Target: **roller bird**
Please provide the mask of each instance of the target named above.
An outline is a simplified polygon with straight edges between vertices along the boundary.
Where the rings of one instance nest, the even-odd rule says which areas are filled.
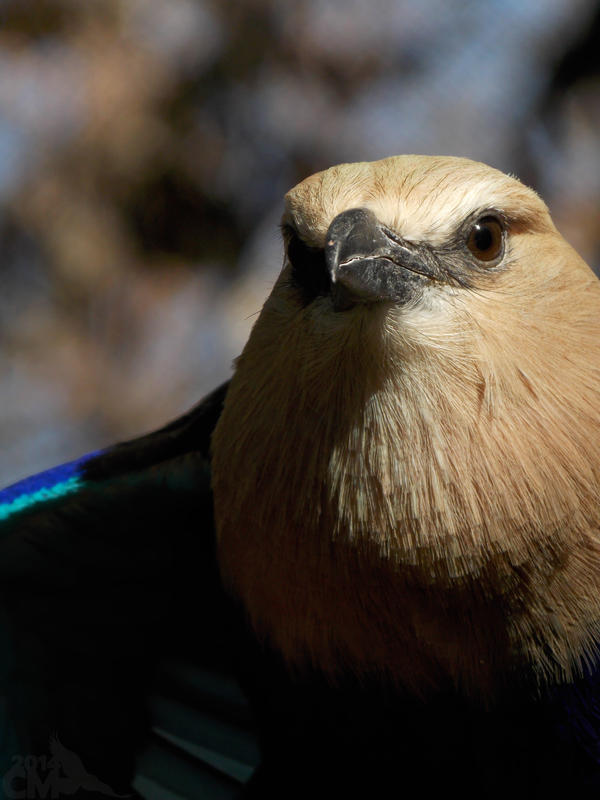
[[[9,488],[0,495],[0,563],[5,639],[5,754],[39,753],[52,730],[96,777],[119,793],[165,786],[182,796],[267,798],[433,796],[450,791],[466,798],[552,796],[565,790],[586,797],[600,789],[600,497],[600,283],[556,229],[543,201],[515,178],[468,159],[412,155],[332,167],[301,182],[286,195],[282,226],[284,265],[228,381],[187,414],[153,434],[92,454]]]

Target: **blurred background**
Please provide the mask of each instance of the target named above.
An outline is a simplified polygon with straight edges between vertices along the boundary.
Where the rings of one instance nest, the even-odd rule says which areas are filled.
[[[561,232],[596,269],[600,264],[600,14],[598,0],[293,0],[0,0],[0,484],[150,429],[183,412],[227,375],[281,266],[282,250],[277,227],[285,191],[308,174],[342,161],[372,159],[404,152],[465,155],[515,174],[543,195]]]

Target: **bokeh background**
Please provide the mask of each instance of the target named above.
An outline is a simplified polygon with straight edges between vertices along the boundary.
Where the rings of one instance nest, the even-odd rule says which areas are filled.
[[[532,184],[548,202],[559,229],[594,267],[600,266],[600,17],[598,0],[236,0],[0,0],[0,484],[157,426],[185,410],[230,373],[231,364],[279,270],[282,256],[278,227],[282,194],[304,176],[341,161],[371,159],[404,152],[455,154],[483,160]]]

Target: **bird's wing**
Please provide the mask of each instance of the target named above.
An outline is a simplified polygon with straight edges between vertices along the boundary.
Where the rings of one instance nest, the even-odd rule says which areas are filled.
[[[42,770],[50,736],[56,735],[81,758],[86,770],[120,792],[128,788],[134,772],[143,795],[227,797],[234,796],[257,759],[248,708],[229,671],[229,644],[237,624],[221,585],[215,558],[210,483],[209,442],[228,388],[225,384],[181,419],[152,434],[91,455],[18,483],[0,494],[0,778],[18,765]]]

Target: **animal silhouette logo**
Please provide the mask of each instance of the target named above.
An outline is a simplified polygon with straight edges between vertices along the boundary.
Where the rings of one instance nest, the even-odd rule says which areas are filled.
[[[7,800],[57,800],[62,797],[73,795],[81,790],[92,792],[114,798],[129,798],[131,794],[118,794],[106,783],[88,771],[79,756],[63,744],[54,732],[49,739],[50,759],[46,756],[13,756],[13,765],[3,778],[3,788]]]

